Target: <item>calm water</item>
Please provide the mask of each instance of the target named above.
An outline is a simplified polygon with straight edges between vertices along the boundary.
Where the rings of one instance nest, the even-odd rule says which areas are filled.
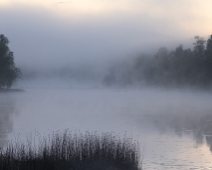
[[[125,133],[139,142],[144,170],[157,169],[161,170],[168,169],[195,169],[199,170],[212,169],[212,156],[210,146],[212,146],[212,140],[209,127],[210,121],[208,117],[206,122],[201,118],[212,113],[212,95],[208,92],[198,92],[155,90],[151,89],[135,90],[131,90],[127,89],[123,90],[95,89],[90,88],[72,89],[57,88],[53,89],[33,89],[25,89],[25,92],[13,93],[0,93],[0,145],[6,144],[7,139],[12,140],[19,134],[19,137],[24,140],[28,134],[38,133],[45,135],[50,134],[54,131],[67,129],[78,132],[92,131],[103,132],[114,132],[121,135]]]

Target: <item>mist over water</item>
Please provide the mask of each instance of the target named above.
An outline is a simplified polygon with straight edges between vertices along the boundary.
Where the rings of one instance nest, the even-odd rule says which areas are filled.
[[[1,94],[0,99],[0,147],[1,147],[5,144],[8,134],[9,134],[13,132],[13,118],[18,115],[18,110],[16,106],[16,103],[12,96],[5,94]]]
[[[25,80],[16,83],[16,88],[23,88],[25,92],[9,93],[2,93],[0,101],[1,105],[1,142],[8,139],[13,140],[17,133],[21,140],[25,141],[27,135],[34,134],[47,135],[57,131],[63,131],[67,129],[73,132],[97,131],[97,133],[108,132],[113,132],[122,136],[126,133],[130,137],[139,142],[143,163],[143,169],[190,169],[194,168],[199,169],[210,169],[212,166],[211,162],[212,156],[210,149],[212,144],[210,138],[211,130],[207,123],[211,115],[212,105],[211,106],[212,97],[210,91],[198,91],[182,89],[172,89],[147,87],[139,88],[126,87],[122,88],[113,87],[109,88],[102,85],[101,83],[77,81],[74,82],[55,79],[37,79],[30,81]]]

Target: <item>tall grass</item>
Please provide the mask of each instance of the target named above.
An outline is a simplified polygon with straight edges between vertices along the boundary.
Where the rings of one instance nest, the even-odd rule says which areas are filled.
[[[94,132],[87,132],[84,134],[67,132],[62,133],[57,132],[52,134],[47,137],[42,137],[37,145],[30,141],[26,143],[18,142],[16,141],[15,143],[11,142],[4,148],[0,151],[0,169],[5,170],[139,170],[140,168],[139,152],[137,143],[132,141],[132,139],[125,137],[121,139],[121,138],[113,133],[104,133],[100,135]]]

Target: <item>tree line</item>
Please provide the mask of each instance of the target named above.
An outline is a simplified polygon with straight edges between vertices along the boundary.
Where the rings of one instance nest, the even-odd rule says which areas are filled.
[[[178,45],[175,49],[170,51],[165,47],[160,48],[153,56],[149,56],[143,55],[133,59],[132,64],[128,63],[128,66],[122,66],[118,69],[112,68],[109,73],[104,77],[103,82],[106,85],[111,85],[115,84],[124,85],[130,85],[136,83],[142,85],[151,85],[174,86],[180,87],[185,86],[210,87],[212,84],[212,34],[206,41],[203,37],[196,36],[194,37],[195,41],[193,44],[193,48],[184,49],[183,45]]]
[[[194,39],[193,47],[191,50],[190,48],[186,49],[181,45],[177,46],[174,50],[169,50],[165,47],[160,48],[154,55],[150,56],[144,55],[134,58],[130,62],[126,62],[112,67],[107,75],[105,75],[103,79],[103,83],[108,86],[113,85],[118,85],[124,86],[137,84],[140,85],[154,85],[182,87],[185,86],[193,86],[205,88],[209,88],[212,87],[212,35],[206,40],[200,36],[195,36]],[[13,53],[8,46],[9,40],[2,33],[0,36],[0,89],[5,88],[9,89],[16,80],[17,80],[21,73],[20,69],[15,66],[14,60]]]

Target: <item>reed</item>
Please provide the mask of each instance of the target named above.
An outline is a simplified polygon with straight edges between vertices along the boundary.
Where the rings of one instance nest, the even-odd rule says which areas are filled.
[[[86,132],[85,134],[79,133],[74,133],[66,131],[64,133],[58,132],[51,134],[46,137],[42,137],[37,144],[28,140],[27,144],[20,142],[11,142],[5,147],[1,150],[0,155],[0,169],[9,170],[140,170],[140,164],[139,151],[137,143],[132,141],[132,139],[125,137],[121,138],[113,133],[104,133],[100,135],[94,132]]]

